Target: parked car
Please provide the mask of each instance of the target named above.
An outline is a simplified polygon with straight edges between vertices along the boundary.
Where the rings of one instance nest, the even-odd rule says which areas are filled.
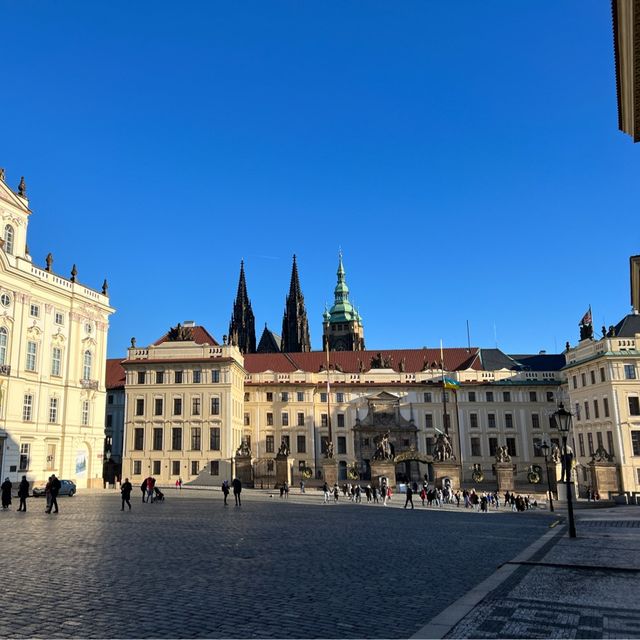
[[[73,481],[65,480],[60,480],[61,487],[58,496],[67,496],[72,497],[76,493],[77,489],[76,485]],[[45,485],[33,488],[33,497],[45,497]]]

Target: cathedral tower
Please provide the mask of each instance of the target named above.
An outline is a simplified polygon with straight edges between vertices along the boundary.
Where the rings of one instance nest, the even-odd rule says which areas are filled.
[[[334,303],[330,310],[325,310],[323,318],[323,350],[328,346],[329,350],[342,351],[360,351],[365,349],[363,326],[361,317],[349,300],[349,289],[346,283],[344,266],[342,260],[342,253],[340,253],[337,275],[337,284],[334,290]]]
[[[311,351],[311,345],[307,315],[304,300],[299,281],[296,257],[294,254],[289,294],[287,295],[283,319],[282,332],[282,352],[307,352]]]
[[[241,265],[240,274],[236,298],[234,302],[233,311],[229,327],[229,343],[237,345],[239,349],[243,354],[256,352],[255,321],[247,291],[244,269],[244,262],[241,260]]]

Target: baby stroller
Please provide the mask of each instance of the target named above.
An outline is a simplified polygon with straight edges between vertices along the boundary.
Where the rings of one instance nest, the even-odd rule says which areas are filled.
[[[156,486],[155,488],[154,486],[154,502],[162,502],[165,500],[165,496],[163,492]]]

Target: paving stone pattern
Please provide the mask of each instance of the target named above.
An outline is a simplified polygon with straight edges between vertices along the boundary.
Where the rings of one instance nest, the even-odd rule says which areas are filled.
[[[3,545],[0,637],[219,638],[293,638],[410,637],[434,616],[548,530],[549,518],[540,514],[516,513],[487,514],[411,510],[345,503],[321,505],[321,498],[287,502],[243,492],[243,507],[223,507],[219,493],[204,497],[170,497],[162,504],[143,504],[137,491],[131,512],[120,512],[119,496],[99,494],[59,499],[60,515],[45,515],[43,500],[30,498],[26,515],[12,510],[0,514]]]

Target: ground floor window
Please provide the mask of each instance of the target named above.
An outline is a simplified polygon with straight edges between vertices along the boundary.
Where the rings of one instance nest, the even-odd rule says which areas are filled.
[[[196,476],[199,474],[199,462],[197,461],[192,461],[191,464],[191,475]]]
[[[141,471],[142,465],[141,461],[137,460],[133,462],[133,475],[141,475]]]
[[[631,431],[632,450],[634,456],[640,456],[640,431]]]
[[[219,461],[211,461],[210,464],[210,475],[217,476],[219,476]]]
[[[180,461],[172,461],[172,475],[180,475]]]
[[[30,443],[22,443],[20,448],[19,471],[25,471],[29,470],[30,458]]]
[[[152,472],[154,476],[160,475],[161,473],[161,461],[157,460],[153,462],[153,470]]]

